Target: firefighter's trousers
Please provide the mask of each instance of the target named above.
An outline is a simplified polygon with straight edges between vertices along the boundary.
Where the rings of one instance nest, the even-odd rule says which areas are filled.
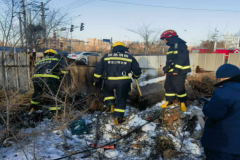
[[[177,97],[180,102],[186,102],[187,100],[187,94],[185,88],[186,74],[182,74],[178,75],[167,75],[164,87],[165,89],[166,102],[167,101],[168,101],[172,102],[176,100]]]
[[[113,81],[107,80],[105,83],[104,90],[104,94],[106,105],[115,105],[114,112],[114,117],[116,117],[123,118],[124,116],[125,111],[127,102],[128,94],[130,92],[131,88],[131,82],[130,84],[128,80],[111,80]],[[114,91],[115,89],[116,91],[116,96],[115,98]]]
[[[47,105],[50,105],[55,106],[55,100],[53,99],[56,95],[58,91],[58,89],[60,85],[60,80],[53,78],[44,78],[38,77],[40,78],[33,78],[34,93],[32,96],[31,104],[30,108],[35,108],[36,110],[41,109],[42,109],[41,106],[43,104],[47,104],[43,102],[43,95],[49,97],[47,98],[51,99]],[[54,110],[54,107],[51,108]]]

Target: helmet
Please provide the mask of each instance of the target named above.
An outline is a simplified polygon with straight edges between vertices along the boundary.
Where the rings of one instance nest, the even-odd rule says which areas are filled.
[[[126,47],[124,43],[122,42],[117,42],[115,43],[114,43],[112,48],[116,47],[117,46],[121,46]]]
[[[170,37],[174,36],[178,36],[176,32],[177,31],[171,30],[166,30],[168,31],[164,31],[161,36],[160,39],[170,38]]]
[[[53,54],[58,55],[57,51],[53,49],[49,49],[45,51],[44,54]]]

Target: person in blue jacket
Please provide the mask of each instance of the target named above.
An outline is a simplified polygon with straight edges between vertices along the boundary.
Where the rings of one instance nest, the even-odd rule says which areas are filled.
[[[221,82],[214,86],[219,87],[215,91],[211,99],[208,103],[204,105],[203,110],[204,115],[208,117],[205,126],[203,135],[201,139],[201,143],[204,148],[207,160],[240,160],[240,69],[234,65],[228,64],[224,64],[216,71],[216,76]]]

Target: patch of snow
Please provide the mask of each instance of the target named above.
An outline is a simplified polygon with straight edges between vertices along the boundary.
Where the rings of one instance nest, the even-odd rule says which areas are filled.
[[[149,131],[154,131],[156,128],[156,123],[151,122],[151,123],[148,124],[142,127],[142,131],[148,132]]]
[[[197,124],[195,129],[198,131],[201,131],[202,129],[200,122],[197,121]]]
[[[139,86],[143,87],[144,86],[149,85],[147,84],[157,83],[161,81],[164,81],[166,78],[166,76],[161,76],[163,77],[154,78],[156,79],[151,79],[147,81],[143,81],[139,83]]]
[[[148,121],[142,119],[142,118],[137,115],[134,115],[134,117],[132,116],[131,115],[130,120],[128,124],[126,125],[130,127],[129,128],[132,126],[139,126],[144,124]]]
[[[119,154],[120,153],[116,150],[106,150],[104,154],[107,158],[117,158]]]

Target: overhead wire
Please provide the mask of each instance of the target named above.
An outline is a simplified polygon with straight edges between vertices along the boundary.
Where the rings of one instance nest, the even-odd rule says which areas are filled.
[[[84,0],[78,0],[76,1],[75,1],[69,4],[62,7],[60,7],[60,9],[65,8],[71,7],[76,5],[82,2],[82,1],[86,1]]]
[[[61,9],[68,10],[72,10],[85,5],[94,1],[96,0],[84,0],[78,1],[80,0],[76,1],[72,3],[71,3],[68,5],[61,7]]]
[[[81,4],[76,5],[72,7],[67,8],[66,10],[73,10],[82,6],[86,5],[95,1],[96,0],[86,0],[86,1],[81,3]]]
[[[102,1],[115,3],[126,4],[131,5],[144,6],[148,7],[163,8],[177,9],[184,10],[192,10],[197,11],[195,10],[202,11],[207,11],[222,12],[240,12],[240,9],[239,11],[237,10],[219,10],[211,9],[195,8],[185,8],[179,7],[163,6],[154,5],[142,4],[136,3],[122,2],[110,0],[100,0]]]

